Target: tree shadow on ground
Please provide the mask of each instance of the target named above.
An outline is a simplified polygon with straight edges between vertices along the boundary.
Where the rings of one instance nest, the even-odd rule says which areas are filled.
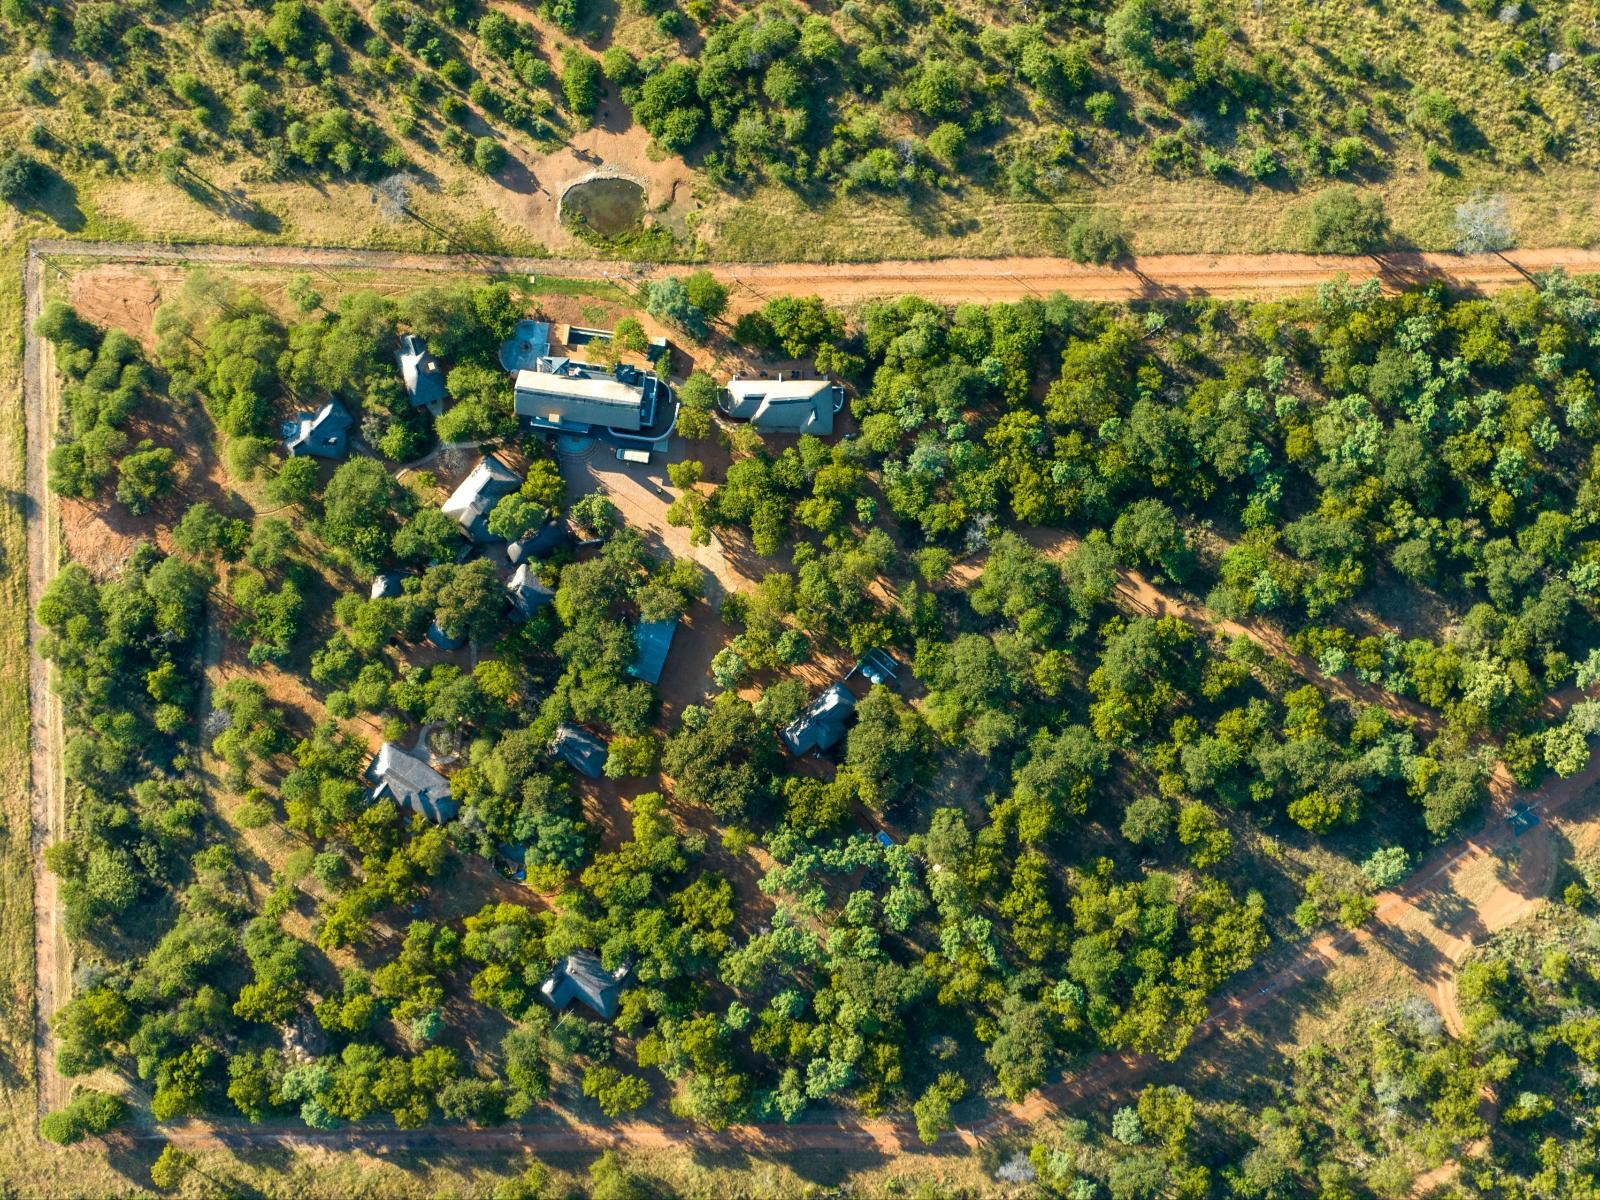
[[[82,232],[86,224],[86,218],[78,202],[78,193],[75,185],[52,168],[40,167],[47,175],[47,179],[27,204],[20,206],[24,211],[37,213],[48,218],[65,232],[72,233]]]

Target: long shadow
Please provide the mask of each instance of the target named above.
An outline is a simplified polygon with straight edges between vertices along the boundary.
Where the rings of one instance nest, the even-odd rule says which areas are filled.
[[[64,231],[71,233],[81,232],[86,224],[86,217],[78,203],[78,193],[74,184],[50,167],[41,167],[49,176],[48,181],[26,209],[46,216]]]

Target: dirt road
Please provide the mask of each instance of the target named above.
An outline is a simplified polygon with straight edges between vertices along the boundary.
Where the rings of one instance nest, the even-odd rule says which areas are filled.
[[[953,259],[814,264],[712,263],[705,267],[731,286],[730,305],[736,312],[756,308],[773,294],[815,294],[834,305],[911,294],[944,303],[1013,301],[1061,292],[1075,299],[1109,301],[1175,299],[1194,296],[1269,297],[1300,293],[1341,276],[1356,280],[1378,278],[1391,290],[1437,280],[1459,287],[1490,291],[1527,282],[1529,275],[1560,266],[1573,273],[1600,272],[1600,251],[1558,248],[1473,256],[1413,252],[1351,257],[1296,255],[1167,255],[1138,257],[1116,266],[1096,267],[1057,258]],[[486,272],[614,279],[636,285],[659,276],[683,273],[685,266],[612,261],[480,255],[439,255],[307,247],[190,245],[42,240],[31,243],[29,254],[138,263],[467,273]]]
[[[27,524],[30,659],[29,663],[31,840],[34,882],[36,999],[35,1006],[36,1083],[41,1111],[61,1105],[67,1085],[54,1069],[54,1051],[48,1021],[70,992],[71,952],[62,925],[55,877],[44,867],[43,850],[65,831],[64,784],[61,775],[62,718],[60,704],[49,685],[49,667],[36,651],[41,630],[32,615],[58,564],[59,516],[46,484],[46,459],[57,416],[58,387],[51,345],[30,334],[25,341],[23,386],[26,427],[25,505]],[[30,254],[25,266],[24,319],[29,330],[43,307],[44,263]]]

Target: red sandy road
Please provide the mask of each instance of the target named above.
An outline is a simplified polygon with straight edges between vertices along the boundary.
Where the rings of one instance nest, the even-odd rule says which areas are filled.
[[[1465,289],[1491,291],[1526,283],[1528,276],[1560,266],[1573,273],[1600,273],[1600,250],[1554,248],[1472,256],[1413,252],[1348,257],[1291,254],[1143,256],[1113,267],[1089,266],[1061,258],[974,258],[817,264],[715,263],[702,265],[734,287],[730,305],[736,310],[757,307],[773,294],[813,294],[840,305],[909,294],[944,303],[1012,301],[1058,292],[1080,300],[1118,301],[1206,296],[1221,298],[1268,297],[1301,293],[1330,280],[1380,278],[1390,290],[1436,280]],[[552,275],[636,282],[685,270],[683,265],[467,254],[447,255],[316,247],[196,245],[51,240],[31,242],[28,254],[114,262],[290,268]]]

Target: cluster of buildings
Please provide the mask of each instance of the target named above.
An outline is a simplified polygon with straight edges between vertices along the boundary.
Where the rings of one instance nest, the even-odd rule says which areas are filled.
[[[500,363],[512,378],[512,407],[524,428],[574,438],[604,441],[622,450],[646,455],[665,451],[676,424],[678,404],[670,384],[649,368],[627,363],[607,367],[577,358],[582,347],[611,338],[610,332],[525,319],[501,347]],[[723,415],[769,433],[830,436],[846,400],[843,387],[827,379],[783,378],[729,380],[717,403]],[[339,400],[332,399],[316,410],[300,411],[281,424],[285,453],[339,460],[347,453],[352,416]],[[409,333],[402,336],[395,355],[403,387],[411,405],[441,415],[447,399],[445,370],[420,336]],[[667,349],[666,339],[654,339],[651,349]]]
[[[582,360],[583,347],[611,336],[605,331],[530,320],[521,322],[500,350],[500,363],[511,378],[513,409],[524,429],[614,445],[621,456],[640,461],[665,450],[676,423],[679,405],[670,384],[650,368],[628,363],[604,366]],[[846,400],[843,388],[833,381],[779,377],[775,379],[731,379],[718,399],[720,413],[764,432],[829,436]],[[385,741],[364,771],[371,801],[385,800],[435,823],[454,820],[459,809],[448,778],[433,765],[421,740],[412,748]],[[858,700],[851,681],[886,682],[895,678],[894,660],[874,650],[844,679],[828,688],[779,736],[793,756],[828,751],[844,737]],[[464,556],[502,542],[487,526],[497,501],[522,487],[520,475],[492,453],[484,455],[440,507],[461,526]],[[557,963],[540,987],[544,1000],[558,1012],[576,1001],[608,1021],[614,1017],[630,968],[607,969],[595,952],[581,949]],[[538,563],[577,540],[565,520],[554,519],[505,547],[508,605],[521,620],[530,618],[554,600],[554,591],[539,579]],[[352,415],[337,398],[295,414],[280,427],[287,455],[339,460],[349,453]],[[418,335],[401,336],[394,358],[410,405],[440,416],[449,398],[444,367]],[[565,724],[557,729],[547,752],[587,778],[600,778],[609,752],[604,740],[585,729]],[[678,624],[674,621],[640,622],[634,628],[635,655],[628,672],[655,685],[663,674]],[[372,581],[373,599],[403,594],[404,575],[388,571]],[[427,637],[444,650],[463,645],[434,623]],[[520,859],[519,847],[500,848],[513,864]],[[665,338],[654,340],[651,350],[666,350]]]

